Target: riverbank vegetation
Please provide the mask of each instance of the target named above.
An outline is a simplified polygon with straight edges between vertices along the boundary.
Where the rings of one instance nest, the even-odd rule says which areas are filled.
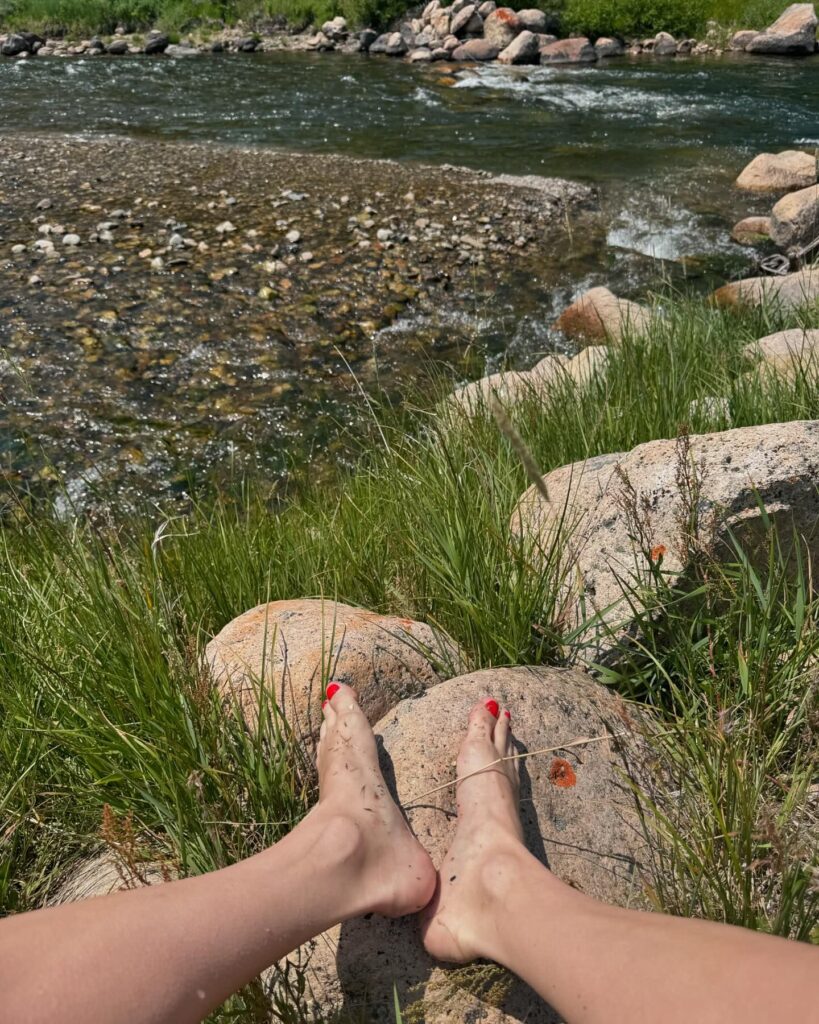
[[[509,516],[528,481],[517,454],[488,412],[466,420],[420,402],[407,412],[375,411],[357,470],[317,482],[307,470],[300,487],[284,497],[262,481],[246,482],[237,493],[203,497],[190,511],[119,521],[114,508],[107,516],[61,523],[21,500],[7,507],[0,554],[0,720],[0,914],[34,908],[50,897],[74,861],[107,847],[131,878],[151,862],[171,875],[197,873],[233,862],[282,837],[316,797],[312,770],[269,704],[249,732],[239,713],[226,713],[201,668],[205,641],[238,613],[264,600],[321,596],[424,620],[446,630],[463,648],[470,667],[570,662],[577,639],[558,614],[559,573],[509,549]],[[658,743],[670,768],[669,792],[648,816],[656,853],[648,896],[663,909],[819,942],[816,775],[819,764],[819,600],[807,565],[788,563],[771,533],[768,572],[755,570],[739,548],[726,560],[703,565],[686,597],[658,583],[658,615],[643,618],[641,645],[621,651],[600,677],[629,699],[649,704],[664,725]],[[546,405],[532,397],[514,408],[514,425],[543,472],[593,454],[626,450],[653,438],[795,419],[819,419],[819,385],[812,379],[772,383],[744,375],[743,345],[786,326],[819,326],[819,314],[756,310],[737,315],[686,299],[665,299],[646,339],[625,338],[607,372],[579,390],[568,384]],[[218,1017],[219,1021],[261,1020],[258,990],[238,995]],[[300,1020],[292,1007],[280,1008],[282,1021]],[[725,403],[690,403],[705,396],[726,396]]]
[[[135,31],[157,26],[168,31],[184,32],[216,19],[231,25],[242,19],[250,27],[280,15],[293,26],[301,27],[343,14],[352,26],[384,27],[409,11],[405,0],[0,0],[0,29],[6,27],[76,35],[98,33],[111,34],[120,23]],[[515,8],[541,6],[558,16],[563,32],[582,32],[595,36],[608,35],[637,36],[666,31],[676,34],[703,35],[710,19],[725,27],[762,28],[777,18],[783,7],[781,0],[598,0],[560,0],[546,4],[534,4],[525,0],[512,0]]]

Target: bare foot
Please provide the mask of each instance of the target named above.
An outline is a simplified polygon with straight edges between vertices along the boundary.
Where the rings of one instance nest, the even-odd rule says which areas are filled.
[[[493,766],[459,783],[457,791],[458,823],[455,837],[440,870],[435,897],[422,915],[422,931],[425,948],[434,958],[465,963],[481,956],[491,956],[492,909],[502,897],[505,886],[513,879],[521,857],[529,857],[523,845],[518,806],[518,761],[491,764],[499,758],[513,753],[510,714],[490,698],[473,708],[470,714],[467,732],[460,749],[457,764],[458,777],[466,776],[489,765]]]
[[[329,684],[328,689],[329,700],[325,702],[317,757],[321,798],[315,810],[328,824],[325,831],[326,843],[348,847],[353,882],[359,894],[358,913],[374,912],[393,917],[417,912],[428,903],[435,889],[436,875],[430,858],[412,834],[401,812],[392,799],[380,771],[375,740],[372,730],[358,703],[355,691],[344,684]]]

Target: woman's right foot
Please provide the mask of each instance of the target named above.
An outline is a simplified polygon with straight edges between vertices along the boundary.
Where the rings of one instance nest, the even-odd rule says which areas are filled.
[[[510,714],[490,698],[472,709],[457,761],[457,777],[465,779],[457,787],[458,821],[456,835],[439,871],[435,896],[422,915],[422,932],[425,949],[436,959],[459,962],[492,955],[493,913],[502,907],[504,894],[513,883],[522,859],[530,858],[524,846],[518,807],[518,760],[498,761],[513,753]]]

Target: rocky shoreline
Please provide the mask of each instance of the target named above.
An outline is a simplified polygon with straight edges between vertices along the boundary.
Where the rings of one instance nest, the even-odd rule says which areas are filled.
[[[228,27],[216,19],[204,19],[179,39],[157,29],[141,35],[120,24],[113,36],[70,39],[62,36],[46,37],[27,30],[0,34],[0,56],[15,59],[55,57],[111,57],[142,56],[181,58],[224,53],[245,54],[290,51],[358,53],[405,59],[413,64],[436,61],[497,62],[510,65],[548,65],[587,64],[619,57],[719,56],[729,54],[804,56],[817,52],[817,20],[813,3],[792,3],[775,22],[763,31],[751,30],[729,31],[710,21],[705,39],[677,38],[664,31],[645,39],[557,37],[558,20],[539,9],[512,10],[491,0],[455,0],[450,6],[431,0],[421,13],[399,23],[392,32],[378,33],[373,29],[351,30],[345,18],[339,16],[318,27],[290,27],[282,16]]]

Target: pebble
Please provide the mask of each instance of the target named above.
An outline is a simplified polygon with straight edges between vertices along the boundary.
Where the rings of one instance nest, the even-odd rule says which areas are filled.
[[[290,244],[297,244],[301,239],[301,233],[295,229],[288,232],[285,237],[287,242]]]
[[[62,240],[62,244],[66,246],[72,246],[74,247],[79,246],[81,241],[80,236],[74,233],[68,233],[63,236]]]
[[[223,235],[235,232],[236,228],[230,221],[225,221],[217,225],[216,230],[217,234]]]
[[[164,266],[164,260],[160,257],[156,257],[151,260],[150,265],[152,270],[162,270]]]
[[[385,228],[381,228],[377,231],[376,236],[379,242],[385,242],[390,241],[393,237],[393,231],[389,229]]]
[[[113,242],[114,238],[113,233],[109,230],[105,230],[98,233],[98,241],[108,243]]]
[[[53,204],[51,198],[45,198],[36,203],[36,209],[41,210],[46,210],[51,208]]]
[[[53,252],[55,247],[53,242],[47,238],[41,238],[34,243],[34,247],[39,250],[45,252]]]
[[[14,255],[19,255],[25,253],[26,249],[26,246],[22,244],[14,244],[11,249],[11,253]]]
[[[32,274],[28,279],[28,284],[34,286],[42,284],[43,280],[41,276],[37,274]]]

